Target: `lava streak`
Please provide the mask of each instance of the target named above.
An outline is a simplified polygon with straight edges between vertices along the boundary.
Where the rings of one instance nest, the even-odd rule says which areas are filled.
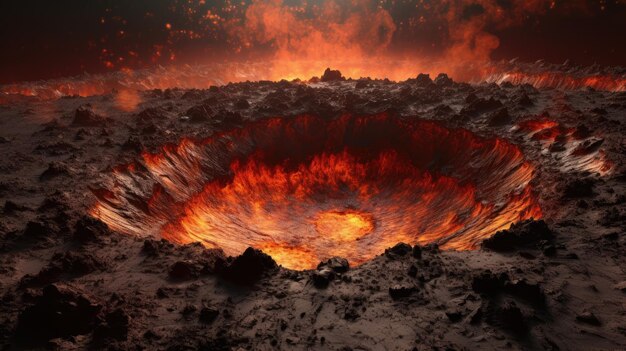
[[[482,139],[463,129],[448,129],[433,122],[418,120],[405,121],[383,115],[365,117],[346,116],[332,120],[306,116],[263,120],[201,141],[184,140],[178,145],[164,146],[158,154],[146,154],[134,164],[117,167],[110,178],[107,191],[95,191],[98,200],[91,213],[116,230],[137,235],[157,235],[176,243],[202,242],[208,247],[218,247],[232,255],[239,254],[249,246],[260,248],[286,267],[296,269],[314,268],[321,260],[334,256],[346,257],[352,264],[360,264],[398,242],[426,244],[436,242],[446,249],[473,249],[483,239],[517,221],[542,215],[529,183],[534,170],[515,146],[498,139]]]
[[[518,71],[510,72],[499,72],[486,77],[484,81],[500,84],[507,82],[517,85],[529,84],[537,88],[553,88],[567,90],[576,90],[586,88],[592,88],[598,90],[616,92],[621,92],[626,91],[626,77],[622,76],[605,75],[597,74],[577,76],[568,74],[564,72],[538,72],[538,73]]]

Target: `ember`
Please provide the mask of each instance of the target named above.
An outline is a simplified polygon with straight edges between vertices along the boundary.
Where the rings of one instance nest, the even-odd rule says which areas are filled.
[[[438,242],[444,249],[473,250],[481,240],[517,221],[541,217],[541,212],[529,184],[534,170],[516,147],[497,139],[482,139],[463,129],[448,129],[436,123],[418,120],[407,122],[384,115],[368,117],[347,116],[334,120],[305,116],[289,119],[267,119],[203,141],[184,140],[177,146],[164,146],[159,154],[144,154],[143,159],[130,166],[117,167],[112,176],[110,191],[96,191],[98,201],[91,213],[114,229],[134,235],[157,235],[176,243],[202,242],[208,247],[219,247],[231,255],[240,254],[250,245],[271,254],[282,266],[294,269],[311,269],[324,259],[334,256],[346,257],[352,264],[361,264],[398,242],[421,243]]]

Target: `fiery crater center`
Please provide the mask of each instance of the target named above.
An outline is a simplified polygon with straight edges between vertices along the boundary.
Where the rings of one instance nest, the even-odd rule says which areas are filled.
[[[369,233],[373,232],[375,225],[374,220],[372,215],[368,213],[364,213],[352,210],[345,211],[327,211],[319,213],[314,222],[315,227],[320,236],[329,238],[334,241],[339,242],[348,242],[357,240]]]
[[[139,236],[156,236],[181,244],[199,241],[208,247],[221,248],[229,255],[238,255],[250,246],[262,249],[283,266],[294,269],[313,269],[321,260],[334,256],[346,257],[353,265],[361,264],[399,242],[426,244],[436,242],[446,249],[466,250],[475,248],[481,240],[517,221],[542,215],[529,183],[534,171],[517,147],[498,139],[483,139],[464,129],[449,129],[434,122],[419,120],[406,121],[384,115],[363,117],[345,116],[336,120],[307,116],[261,120],[204,140],[183,140],[179,145],[166,145],[156,154],[144,153],[136,163],[116,167],[104,188],[95,191],[98,201],[90,212],[116,230]]]

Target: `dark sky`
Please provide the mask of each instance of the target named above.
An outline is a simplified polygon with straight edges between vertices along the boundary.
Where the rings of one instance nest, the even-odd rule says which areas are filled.
[[[0,4],[0,83],[52,78],[79,74],[83,72],[96,73],[123,68],[148,67],[155,64],[167,64],[173,61],[192,63],[199,53],[204,57],[234,55],[234,50],[219,26],[211,27],[211,19],[205,16],[207,12],[220,14],[225,19],[241,16],[246,8],[238,1],[240,8],[224,11],[226,1],[194,0],[191,6],[198,13],[188,14],[189,0],[1,0]],[[568,59],[572,62],[582,64],[626,65],[626,6],[623,1],[589,1],[591,7],[586,11],[557,11],[528,17],[522,24],[505,28],[491,28],[490,32],[499,37],[501,46],[492,53],[493,59],[507,59],[518,57],[526,61],[544,59],[550,62],[560,63]],[[394,38],[396,46],[409,45],[425,51],[430,50],[441,38],[441,26],[422,27],[416,32],[399,30]],[[419,15],[412,12],[411,0],[394,2],[386,7],[397,23],[406,23],[408,17]],[[166,26],[168,22],[177,28],[194,29],[198,37],[173,37]],[[506,5],[508,0],[493,0]]]

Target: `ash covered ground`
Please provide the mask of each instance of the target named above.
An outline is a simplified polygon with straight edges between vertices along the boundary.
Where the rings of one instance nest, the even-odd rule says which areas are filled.
[[[519,349],[576,350],[626,349],[626,265],[624,254],[626,219],[625,129],[626,93],[591,90],[537,89],[529,85],[455,83],[444,75],[432,80],[424,75],[399,83],[383,80],[344,80],[329,70],[319,81],[235,83],[203,90],[157,90],[141,92],[141,103],[133,113],[118,110],[114,95],[63,98],[51,101],[11,96],[0,108],[0,198],[3,206],[0,224],[0,343],[4,348],[225,350],[316,349],[342,350]],[[115,166],[135,162],[143,151],[157,152],[163,144],[177,144],[183,138],[204,138],[269,117],[291,118],[305,114],[331,119],[347,114],[372,115],[383,113],[402,120],[434,120],[449,128],[464,128],[483,138],[500,137],[518,146],[536,170],[531,184],[542,208],[542,219],[524,221],[487,239],[477,251],[445,251],[434,245],[397,244],[357,267],[338,257],[322,263],[314,270],[295,271],[283,268],[261,252],[250,248],[240,256],[228,257],[219,249],[207,249],[200,244],[176,245],[162,240],[118,233],[88,214],[95,201],[94,189],[100,188]]]

